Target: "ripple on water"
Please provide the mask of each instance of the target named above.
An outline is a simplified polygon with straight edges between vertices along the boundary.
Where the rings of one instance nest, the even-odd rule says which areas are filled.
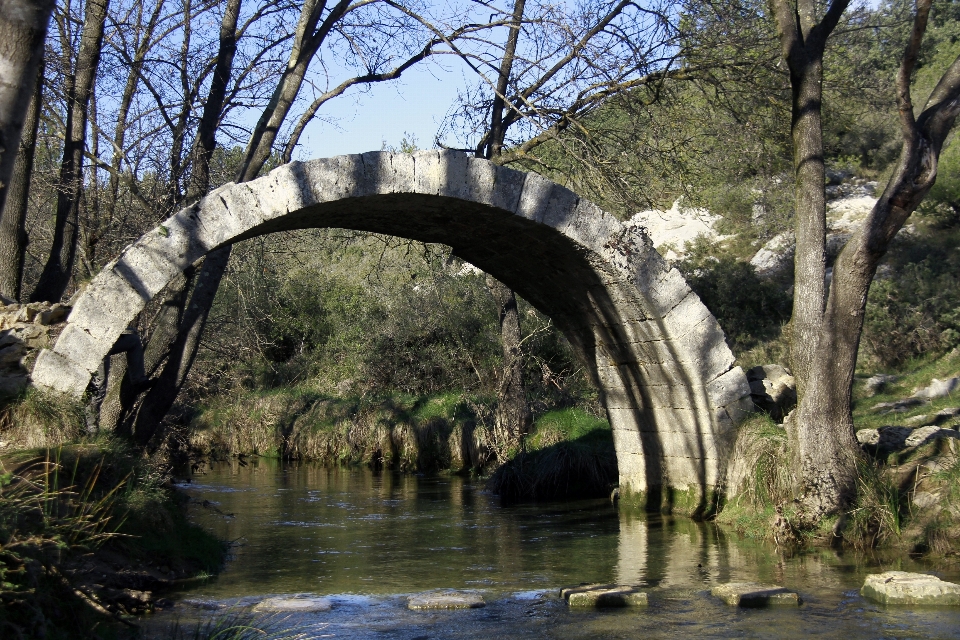
[[[331,600],[332,609],[309,618],[290,618],[311,627],[307,637],[369,638],[386,637],[410,640],[418,636],[453,638],[582,638],[807,637],[817,634],[849,640],[878,637],[955,637],[960,625],[960,609],[912,611],[876,606],[858,595],[866,573],[880,572],[866,560],[821,551],[796,558],[780,558],[774,549],[739,540],[728,531],[682,519],[650,519],[615,510],[607,500],[504,507],[463,478],[414,477],[303,465],[283,471],[262,460],[247,467],[213,467],[200,483],[184,487],[192,497],[219,502],[221,510],[237,514],[230,521],[199,508],[190,516],[225,539],[246,539],[220,577],[185,591],[177,610],[201,618],[257,603],[269,594],[307,593]],[[555,596],[560,587],[583,582],[649,584],[649,607],[642,613],[571,611]],[[774,582],[799,592],[806,603],[792,611],[741,611],[708,596],[711,585],[737,581]],[[439,588],[481,590],[488,608],[461,612],[411,612],[401,595]],[[929,568],[902,557],[899,568],[922,571]],[[956,567],[941,575],[946,580],[960,581]],[[190,601],[208,604],[189,607]]]

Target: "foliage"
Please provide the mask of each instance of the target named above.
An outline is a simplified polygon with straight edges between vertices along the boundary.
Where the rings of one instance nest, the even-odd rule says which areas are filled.
[[[918,225],[917,233],[901,238],[891,251],[879,278],[872,285],[869,296],[862,342],[863,347],[862,360],[884,367],[897,367],[921,356],[935,357],[960,345],[960,252],[957,241],[960,236],[960,229],[945,230]]]
[[[161,634],[156,634],[157,638],[169,638],[169,640],[299,640],[311,637],[287,625],[284,618],[276,615],[257,614],[247,611],[234,611],[212,617],[203,622],[192,624],[186,624],[178,620]]]
[[[197,527],[186,522],[181,505],[169,489],[164,466],[135,454],[127,444],[111,438],[44,451],[22,451],[5,458],[0,466],[0,596],[0,629],[4,629],[4,637],[99,637],[96,629],[104,611],[97,594],[75,581],[81,555],[89,559],[90,553],[102,548],[109,553],[113,565],[121,558],[130,563],[184,564],[213,571],[219,569],[225,550],[223,544]]]
[[[677,265],[691,287],[717,319],[723,329],[734,352],[740,353],[779,336],[783,324],[788,321],[791,310],[791,300],[777,282],[760,278],[751,265],[718,251],[717,247],[701,238],[690,246],[683,261]]]
[[[488,487],[505,502],[528,500],[607,496],[616,484],[617,478],[616,457],[609,423],[579,409],[566,409],[549,412],[537,420],[531,433],[526,439],[527,449],[496,469],[488,480]]]

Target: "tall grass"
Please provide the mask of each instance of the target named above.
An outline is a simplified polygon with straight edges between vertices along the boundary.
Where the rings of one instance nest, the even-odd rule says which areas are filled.
[[[80,594],[68,584],[60,569],[66,558],[75,552],[93,550],[115,535],[114,509],[123,483],[115,484],[106,491],[97,491],[97,485],[103,466],[102,459],[82,481],[78,476],[78,464],[64,466],[57,451],[17,465],[9,472],[0,462],[0,604],[0,629],[4,637],[42,637],[47,634],[52,611],[62,617],[70,608],[69,600]]]
[[[178,620],[173,625],[157,634],[150,634],[154,640],[306,640],[309,636],[305,633],[285,625],[285,618],[274,615],[265,615],[242,611],[219,615],[204,621],[189,624],[185,624]]]

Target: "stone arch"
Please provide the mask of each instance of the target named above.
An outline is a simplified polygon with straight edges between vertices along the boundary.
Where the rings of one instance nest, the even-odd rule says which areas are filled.
[[[127,325],[172,278],[213,249],[244,239],[282,230],[333,227],[381,233],[451,246],[459,256],[503,281],[549,317],[565,333],[599,386],[614,434],[622,494],[645,494],[649,506],[668,508],[686,491],[687,507],[704,507],[711,491],[722,486],[736,425],[750,407],[749,386],[716,321],[679,274],[658,255],[643,228],[624,224],[574,193],[534,173],[524,173],[454,152],[433,151],[408,154],[377,152],[290,163],[252,182],[226,185],[172,216],[128,247],[95,278],[78,299],[56,344],[39,355],[32,377],[34,385],[81,397],[93,373]]]

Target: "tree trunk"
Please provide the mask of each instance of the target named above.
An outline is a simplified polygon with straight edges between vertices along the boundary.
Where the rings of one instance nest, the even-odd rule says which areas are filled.
[[[523,446],[523,438],[527,433],[532,420],[529,404],[526,399],[521,352],[522,335],[516,297],[512,290],[488,274],[486,278],[486,285],[497,305],[503,357],[503,364],[498,381],[497,407],[495,415],[494,436],[498,457],[503,461],[511,455],[521,451]]]
[[[163,419],[176,399],[196,356],[200,339],[218,288],[205,285],[211,281],[219,284],[229,260],[230,246],[209,253],[204,261],[175,338],[160,374],[152,383],[132,421],[131,431],[139,445],[146,447],[154,437]]]
[[[66,125],[63,156],[57,185],[58,195],[53,241],[49,256],[36,287],[31,296],[31,301],[59,301],[69,285],[76,256],[83,169],[83,154],[86,141],[87,112],[99,61],[109,0],[87,0],[79,49],[73,74],[65,79]]]
[[[0,218],[0,255],[0,293],[15,300],[19,299],[19,286],[22,270],[22,241],[22,220],[18,202],[8,214],[6,204],[11,188],[20,189],[15,199],[27,198],[22,188],[23,179],[29,180],[29,171],[14,177],[25,119],[37,109],[28,109],[42,82],[37,76],[43,60],[43,47],[50,16],[55,4],[52,0],[6,0],[0,6],[0,69],[0,211],[4,212]],[[19,169],[25,168],[22,161]]]
[[[27,238],[25,223],[29,200],[29,192],[33,168],[43,88],[43,65],[41,61],[33,93],[26,116],[18,153],[11,178],[10,185],[0,218],[0,295],[16,302],[20,301]]]
[[[795,421],[788,430],[797,481],[799,508],[797,523],[803,527],[812,526],[847,507],[856,496],[858,446],[853,428],[851,392],[869,289],[879,263],[894,237],[934,184],[940,151],[960,111],[960,56],[944,74],[919,118],[915,120],[909,85],[927,23],[931,0],[918,0],[913,30],[897,79],[898,102],[904,141],[897,168],[874,208],[840,254],[819,321],[810,300],[797,300],[794,307],[810,305],[801,316],[812,323],[794,328],[794,352],[800,356],[798,386],[800,397]],[[803,219],[819,206],[818,190],[822,193],[824,181],[813,172],[802,172],[803,164],[817,165],[817,149],[823,150],[818,129],[808,124],[795,139],[798,182],[798,243],[796,296],[801,296],[800,279],[815,277],[814,259],[818,248],[804,247],[807,271],[801,276],[801,235],[805,223],[819,232],[813,222]],[[778,20],[794,87],[794,123],[803,122],[805,112],[820,112],[819,94],[805,88],[806,74],[796,73],[799,40],[790,36],[790,20],[783,3],[777,0]],[[835,3],[813,34],[825,40],[844,8]],[[808,284],[807,293],[816,291],[820,283]],[[815,37],[806,37],[805,46],[818,43]],[[822,62],[822,46],[816,58]],[[796,22],[803,24],[803,13]]]

